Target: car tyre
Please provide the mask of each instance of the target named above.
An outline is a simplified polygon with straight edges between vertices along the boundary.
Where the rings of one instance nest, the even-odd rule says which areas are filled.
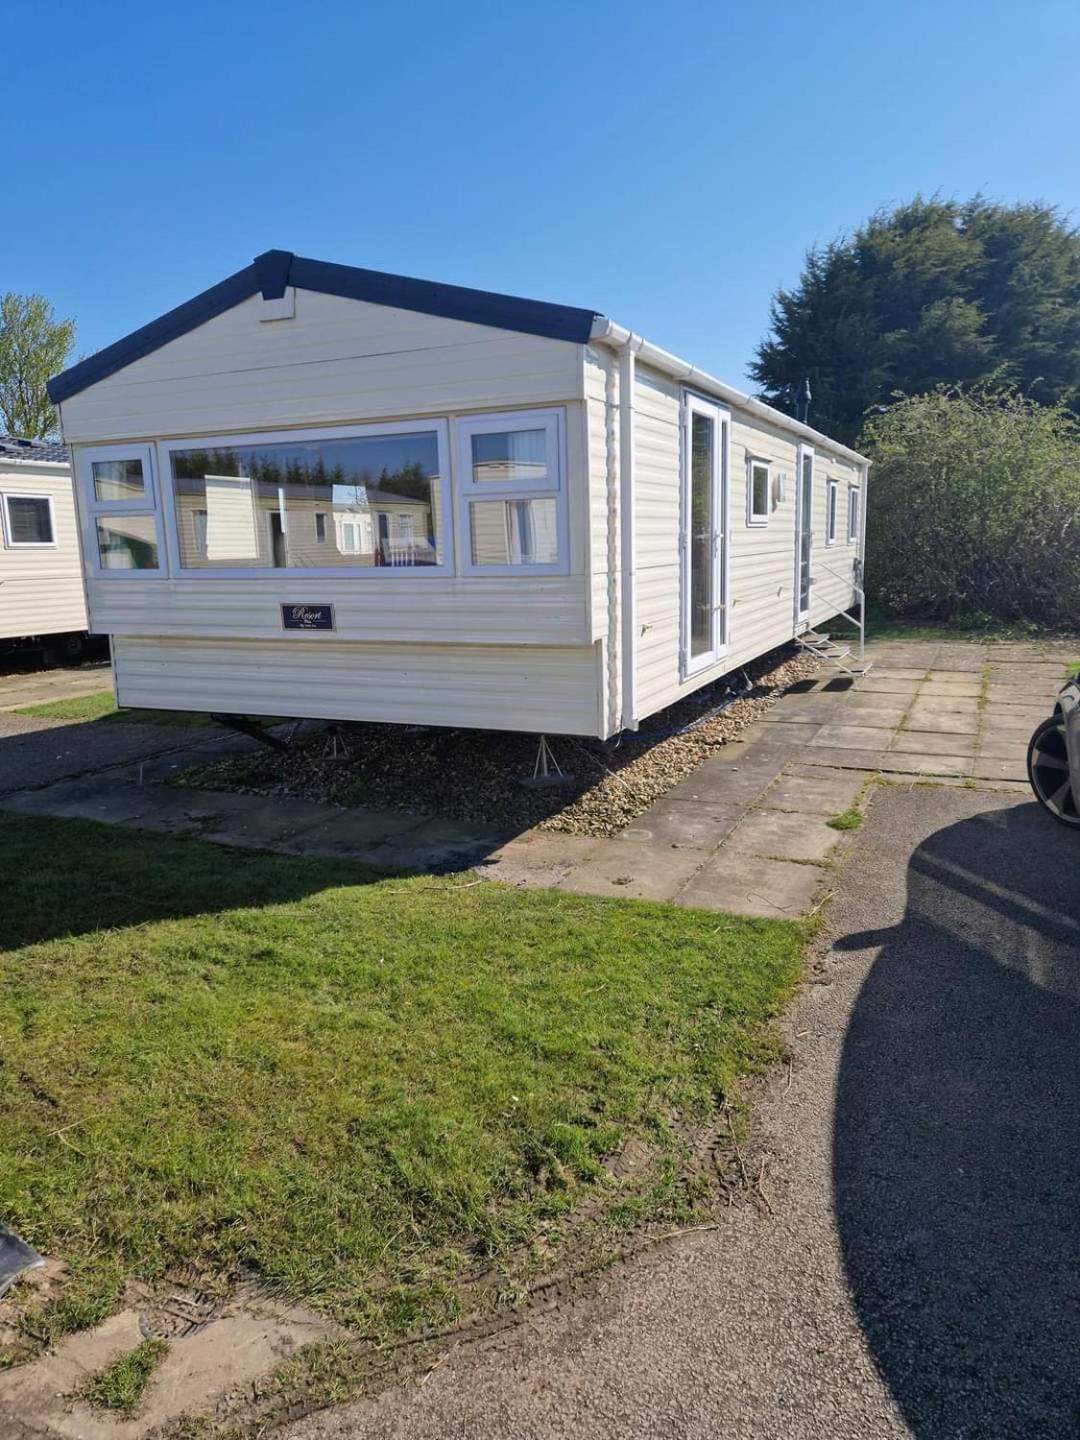
[[[1055,714],[1039,725],[1030,739],[1027,755],[1027,765],[1030,784],[1037,800],[1055,820],[1071,828],[1080,829],[1080,815],[1070,782],[1069,762],[1066,744],[1064,717]]]

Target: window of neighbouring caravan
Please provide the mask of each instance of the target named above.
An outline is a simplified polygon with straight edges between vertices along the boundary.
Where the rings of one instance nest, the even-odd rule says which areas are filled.
[[[567,567],[566,502],[563,473],[561,417],[558,411],[531,411],[472,417],[458,422],[458,454],[463,567],[466,573],[508,574],[565,572]]]
[[[168,446],[180,566],[189,569],[260,570],[345,568],[355,573],[387,569],[434,573],[444,566],[443,504],[444,447],[438,422],[406,427],[374,427],[326,436],[250,437]]]
[[[859,486],[850,486],[848,493],[848,532],[847,537],[849,543],[857,543],[859,539],[860,525],[860,506],[861,492]]]
[[[826,501],[827,506],[826,517],[826,544],[831,545],[835,543],[837,534],[838,482],[830,478],[827,482]]]
[[[9,547],[47,547],[55,544],[55,533],[51,502],[48,496],[21,495],[9,494],[4,496],[5,526],[6,541]]]

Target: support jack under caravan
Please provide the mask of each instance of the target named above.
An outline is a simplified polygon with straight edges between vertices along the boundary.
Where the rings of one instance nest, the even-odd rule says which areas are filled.
[[[215,723],[255,740],[273,750],[283,752],[290,748],[292,735],[286,741],[248,717],[243,715],[221,714],[214,713],[210,717]]]

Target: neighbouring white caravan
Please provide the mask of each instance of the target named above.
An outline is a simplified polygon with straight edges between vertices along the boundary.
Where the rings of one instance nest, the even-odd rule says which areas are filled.
[[[668,354],[597,313],[334,265],[271,250],[234,276],[55,378],[50,386],[74,460],[91,628],[110,635],[120,705],[610,736],[859,601],[869,462],[861,455]]]
[[[70,465],[64,445],[46,441],[0,436],[0,653],[27,643],[37,643],[44,649],[72,655],[80,653],[88,626]]]

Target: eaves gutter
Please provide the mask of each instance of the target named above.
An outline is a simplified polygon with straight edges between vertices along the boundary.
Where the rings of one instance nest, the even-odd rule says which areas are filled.
[[[861,466],[870,466],[869,458],[775,408],[726,384],[694,365],[656,346],[604,316],[598,316],[594,322],[590,342],[604,344],[616,350],[631,347],[639,361],[703,393],[719,399],[801,439]]]

